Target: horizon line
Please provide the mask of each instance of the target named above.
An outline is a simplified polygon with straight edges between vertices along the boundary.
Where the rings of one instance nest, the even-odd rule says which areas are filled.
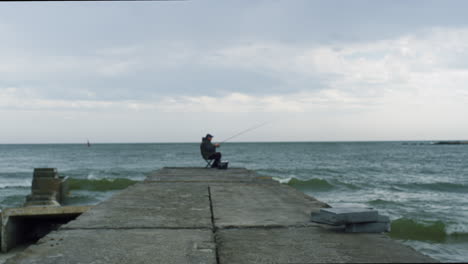
[[[448,139],[440,140],[429,140],[426,139],[422,140],[320,140],[314,141],[312,140],[308,141],[304,140],[300,141],[239,141],[225,142],[221,144],[252,143],[349,143],[384,142],[434,142],[457,141],[468,141],[468,140],[453,139],[447,140]],[[201,143],[198,141],[189,141],[171,142],[166,142],[97,142],[91,143],[91,145],[106,144],[188,144]],[[86,145],[86,142],[54,142],[32,143],[0,143],[0,145]]]

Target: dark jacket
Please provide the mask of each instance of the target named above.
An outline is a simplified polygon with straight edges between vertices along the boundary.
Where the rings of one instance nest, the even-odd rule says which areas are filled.
[[[201,154],[204,159],[208,159],[211,155],[215,154],[216,150],[216,146],[209,141],[206,137],[204,137],[202,138],[202,142],[200,145]]]

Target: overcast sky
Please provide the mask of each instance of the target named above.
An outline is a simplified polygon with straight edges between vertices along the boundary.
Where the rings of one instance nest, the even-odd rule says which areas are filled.
[[[311,141],[468,139],[468,34],[467,1],[251,1],[197,1],[94,2],[0,3],[0,143],[24,143],[109,142],[198,142],[208,131],[219,141],[250,127],[269,121],[265,126],[239,137],[233,141]]]

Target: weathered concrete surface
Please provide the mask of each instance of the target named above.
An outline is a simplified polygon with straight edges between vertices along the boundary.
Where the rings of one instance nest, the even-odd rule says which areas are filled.
[[[24,251],[27,247],[27,245],[20,245],[22,246],[18,246],[11,250],[5,253],[1,252],[0,253],[0,264],[4,264],[9,259]]]
[[[244,182],[253,183],[251,182],[260,183],[278,183],[270,178],[272,177],[263,176],[259,175],[252,171],[242,168],[231,168],[226,170],[199,168],[188,168],[184,169],[176,168],[164,168],[150,175],[145,181],[150,182],[200,182],[213,183],[218,182],[225,183]]]
[[[236,184],[213,184],[210,188],[216,227],[220,228],[233,227],[269,226],[310,225],[310,212],[327,205],[288,186],[282,185]]]
[[[31,207],[7,208],[2,211],[1,217],[6,218],[12,216],[26,216],[49,215],[59,215],[74,214],[78,213],[80,214],[85,212],[89,210],[93,206],[62,206],[58,207],[40,206],[35,206]]]
[[[60,177],[58,174],[57,169],[53,168],[35,168],[34,170],[32,183],[31,190],[31,194],[26,197],[26,201],[25,206],[59,206],[65,199],[67,195],[68,191],[68,177]]]
[[[117,194],[110,199],[101,203],[69,224],[62,226],[63,229],[132,228],[203,228],[208,229],[212,228],[208,189],[207,185],[191,184],[145,183],[136,184]]]
[[[279,184],[268,177],[263,177],[244,169],[221,170],[196,168],[165,168],[149,176],[147,180],[132,186],[92,209],[58,231],[42,239],[41,243],[28,249],[7,263],[301,263],[336,262],[431,262],[429,258],[380,234],[365,235],[345,233],[343,228],[335,230],[310,222],[310,212],[319,210],[326,205],[288,186]]]
[[[24,242],[29,239],[34,235],[41,236],[41,229],[48,229],[51,227],[47,223],[40,226],[41,221],[43,224],[46,220],[55,223],[65,222],[76,217],[91,208],[90,206],[68,206],[60,207],[38,206],[32,207],[10,208],[3,210],[1,215],[0,236],[0,246],[2,252],[6,252],[19,244]],[[31,233],[36,232],[35,235]]]
[[[317,226],[315,227],[283,228],[266,229],[261,228],[218,230],[217,239],[220,263],[321,263],[420,263],[435,262],[434,260],[417,252],[406,246],[394,242],[384,235],[378,234],[350,234]]]
[[[91,263],[97,264],[120,263],[130,264],[139,263],[216,263],[215,247],[210,230],[171,230],[149,229],[104,230],[65,230],[52,233],[40,240],[38,244],[30,247],[22,253],[5,262],[7,263],[36,264],[44,264]]]

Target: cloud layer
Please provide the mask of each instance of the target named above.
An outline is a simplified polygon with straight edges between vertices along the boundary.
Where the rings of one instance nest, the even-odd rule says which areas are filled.
[[[260,2],[256,4],[231,5],[227,6],[213,4],[213,10],[224,11],[230,8],[238,15],[225,17],[220,11],[211,18],[199,18],[192,24],[201,26],[191,30],[183,27],[169,15],[202,9],[189,3],[178,9],[172,3],[167,6],[168,15],[160,14],[163,20],[173,22],[164,27],[154,21],[139,7],[131,6],[133,11],[141,12],[152,23],[144,24],[145,30],[130,31],[132,26],[143,25],[140,17],[135,21],[119,7],[112,9],[124,19],[115,21],[115,15],[95,13],[116,22],[117,31],[109,32],[111,23],[94,21],[97,29],[91,29],[92,22],[85,23],[82,30],[69,20],[59,27],[46,19],[42,22],[44,39],[38,38],[34,24],[15,24],[12,17],[0,21],[0,31],[4,40],[0,46],[0,117],[13,128],[16,121],[40,113],[52,120],[74,120],[79,123],[92,119],[95,124],[114,115],[142,121],[160,117],[164,122],[171,123],[165,116],[170,116],[186,123],[195,116],[215,114],[222,121],[222,115],[245,120],[247,113],[251,124],[258,118],[270,118],[278,115],[290,117],[290,127],[296,127],[298,140],[331,140],[329,132],[348,127],[350,132],[335,135],[335,139],[404,139],[458,137],[468,133],[468,125],[461,124],[465,106],[468,102],[468,26],[452,21],[450,26],[440,22],[425,27],[402,16],[408,27],[394,27],[379,34],[368,34],[375,31],[366,19],[350,19],[349,35],[333,36],[327,35],[327,28],[312,35],[302,23],[318,29],[315,19],[300,11],[300,6],[310,10],[318,7],[304,3],[289,8],[280,3],[270,4]],[[328,30],[334,34],[343,31],[343,22],[329,21]],[[311,122],[327,127],[328,133],[307,135],[312,130]],[[50,16],[64,19],[66,13],[73,17],[87,9],[79,4],[77,14],[68,10],[62,14]],[[280,139],[285,132],[279,126],[269,138]],[[193,15],[189,12],[182,22],[189,23]],[[45,12],[41,7],[35,6],[30,10]],[[384,30],[385,18],[377,26]],[[293,27],[280,29],[282,23]],[[425,12],[430,13],[438,9],[428,8]],[[255,17],[264,19],[255,24]],[[181,129],[183,125],[175,125],[174,129]],[[150,136],[140,140],[152,141]],[[14,140],[14,129],[9,136]],[[136,24],[126,25],[123,20]],[[108,38],[98,38],[105,33]],[[369,5],[369,10],[377,7]]]
[[[4,109],[85,109],[102,108],[157,109],[163,111],[206,111],[209,104],[219,104],[215,111],[309,111],[317,107],[340,105],[347,106],[371,107],[387,103],[397,103],[409,99],[416,102],[431,99],[436,103],[441,100],[455,102],[466,99],[468,89],[465,85],[468,80],[468,29],[435,28],[412,35],[408,35],[393,39],[362,43],[344,43],[332,45],[298,45],[283,43],[261,43],[238,44],[212,50],[192,49],[180,46],[174,46],[162,55],[158,46],[146,45],[112,48],[96,51],[94,56],[11,56],[5,55],[0,63],[0,73],[2,80],[0,91],[0,107]],[[213,74],[223,74],[223,81]],[[203,82],[210,87],[198,86]]]

